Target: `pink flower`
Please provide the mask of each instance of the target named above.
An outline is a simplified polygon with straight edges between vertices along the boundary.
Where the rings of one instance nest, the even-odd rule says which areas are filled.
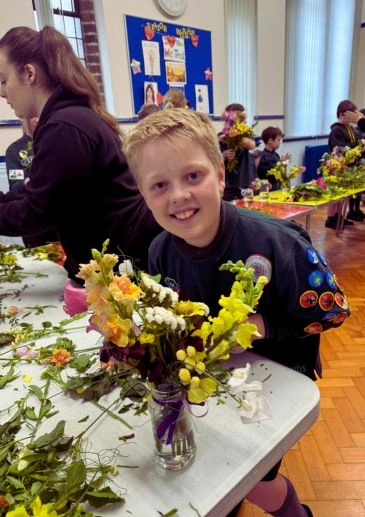
[[[64,301],[65,303],[63,307],[64,311],[70,316],[73,316],[80,313],[87,311],[88,307],[87,305],[86,298],[85,288],[79,286],[75,287],[69,279],[67,279],[65,288],[64,293]]]
[[[16,352],[14,353],[19,357],[23,357],[27,356],[29,351],[28,347],[24,346],[17,348]]]

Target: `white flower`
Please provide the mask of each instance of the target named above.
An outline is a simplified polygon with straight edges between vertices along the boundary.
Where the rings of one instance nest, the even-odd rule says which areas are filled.
[[[255,422],[267,419],[272,417],[272,411],[270,406],[267,400],[264,396],[260,395],[256,392],[247,393],[243,402],[243,407],[240,408],[239,412],[240,416],[243,421]]]
[[[125,275],[129,277],[133,277],[134,275],[134,271],[133,266],[131,260],[127,259],[125,259],[119,266],[119,271],[120,275]]]

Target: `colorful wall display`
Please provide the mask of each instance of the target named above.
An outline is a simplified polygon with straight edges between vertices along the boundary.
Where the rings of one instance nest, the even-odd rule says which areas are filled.
[[[205,113],[213,114],[213,75],[210,31],[126,15],[124,15],[128,56],[134,110],[136,115],[144,103],[162,104],[165,93],[171,88],[177,88],[183,91],[192,108]]]

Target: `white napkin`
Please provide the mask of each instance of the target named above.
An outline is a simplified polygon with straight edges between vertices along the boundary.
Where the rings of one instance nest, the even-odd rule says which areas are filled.
[[[238,368],[233,370],[232,375],[228,382],[232,393],[235,395],[245,393],[242,405],[239,409],[239,413],[241,418],[244,423],[248,423],[255,422],[270,418],[272,417],[272,411],[269,403],[265,397],[259,393],[263,388],[262,382],[257,380],[251,382],[247,382],[251,368],[251,364],[247,363],[245,368]]]

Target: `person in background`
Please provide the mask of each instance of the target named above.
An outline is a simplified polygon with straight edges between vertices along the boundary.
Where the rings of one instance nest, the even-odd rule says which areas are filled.
[[[319,370],[319,335],[324,330],[341,325],[349,314],[347,302],[323,256],[312,247],[309,237],[303,229],[294,223],[253,211],[239,208],[220,199],[224,190],[224,164],[214,129],[206,115],[190,110],[181,109],[161,111],[143,120],[127,135],[124,148],[131,170],[148,205],[159,223],[165,230],[152,243],[149,252],[149,271],[151,275],[160,274],[162,282],[181,290],[188,299],[207,303],[213,316],[218,313],[220,295],[229,296],[233,278],[218,269],[224,262],[242,260],[246,266],[254,268],[256,276],[265,275],[268,280],[255,313],[249,316],[249,321],[257,326],[260,336],[253,341],[253,348],[255,352],[299,371],[313,379]],[[278,517],[303,517],[312,516],[310,509],[300,503],[292,483],[278,472],[280,461],[246,497],[272,515]]]
[[[146,267],[148,245],[160,229],[140,194],[121,150],[122,140],[117,121],[105,110],[97,83],[75,55],[67,38],[52,27],[46,26],[39,32],[27,27],[17,27],[9,30],[0,40],[0,94],[20,118],[39,118],[33,141],[34,157],[28,182],[24,194],[0,192],[0,234],[11,236],[30,235],[50,229],[55,231],[67,257],[65,267],[70,278],[80,282],[76,277],[80,264],[89,262],[92,248],[99,248],[106,239],[110,239],[109,251],[134,258],[138,267]]]
[[[139,120],[140,120],[148,116],[148,115],[157,111],[159,111],[160,108],[155,104],[143,104],[140,109],[137,115],[138,119]]]
[[[6,150],[5,157],[7,174],[9,185],[9,191],[17,193],[23,193],[25,189],[24,185],[27,180],[28,182],[30,166],[34,156],[32,145],[32,139],[34,131],[38,121],[38,118],[34,118],[30,119],[22,119],[23,136],[11,144]]]
[[[280,161],[290,160],[291,156],[287,153],[281,157],[276,151],[280,146],[282,142],[283,134],[280,128],[270,126],[263,130],[261,137],[265,145],[264,149],[260,154],[257,170],[259,179],[266,179],[270,182],[273,191],[280,189],[280,184],[276,178],[272,175],[268,175],[267,172],[275,166]]]
[[[32,139],[34,131],[38,122],[38,117],[28,119],[22,119],[23,136],[11,144],[7,149],[5,155],[6,167],[9,186],[9,191],[20,194],[25,192],[34,155],[33,150]],[[48,230],[43,232],[32,235],[26,235],[22,237],[25,246],[31,248],[43,245],[48,243],[58,241],[57,236],[53,230]]]
[[[342,100],[337,107],[337,122],[331,125],[331,130],[329,136],[328,144],[331,152],[337,147],[341,150],[347,147],[354,148],[361,142],[361,132],[356,128],[352,127],[351,123],[347,122],[348,118],[346,115],[347,112],[351,112],[355,113],[358,111],[356,106],[351,100]],[[363,221],[365,215],[360,209],[361,194],[349,198],[349,211],[345,220],[345,225],[353,225],[352,221]],[[325,223],[326,227],[335,229],[337,226],[338,213],[339,207],[337,203],[329,207],[327,213],[328,217]]]
[[[184,94],[181,90],[174,88],[170,88],[164,97],[163,105],[163,109],[172,108],[185,108],[186,106],[186,99]]]
[[[251,186],[251,182],[255,180],[256,176],[255,158],[249,151],[255,149],[256,145],[255,140],[250,137],[243,137],[241,143],[243,147],[239,150],[229,149],[225,141],[225,133],[234,124],[238,116],[245,123],[247,116],[244,106],[238,103],[233,103],[226,106],[223,116],[225,122],[222,131],[218,133],[218,137],[226,168],[225,188],[223,198],[228,201],[241,198],[241,189],[246,188]],[[227,161],[237,158],[237,164],[234,171],[227,170]]]

